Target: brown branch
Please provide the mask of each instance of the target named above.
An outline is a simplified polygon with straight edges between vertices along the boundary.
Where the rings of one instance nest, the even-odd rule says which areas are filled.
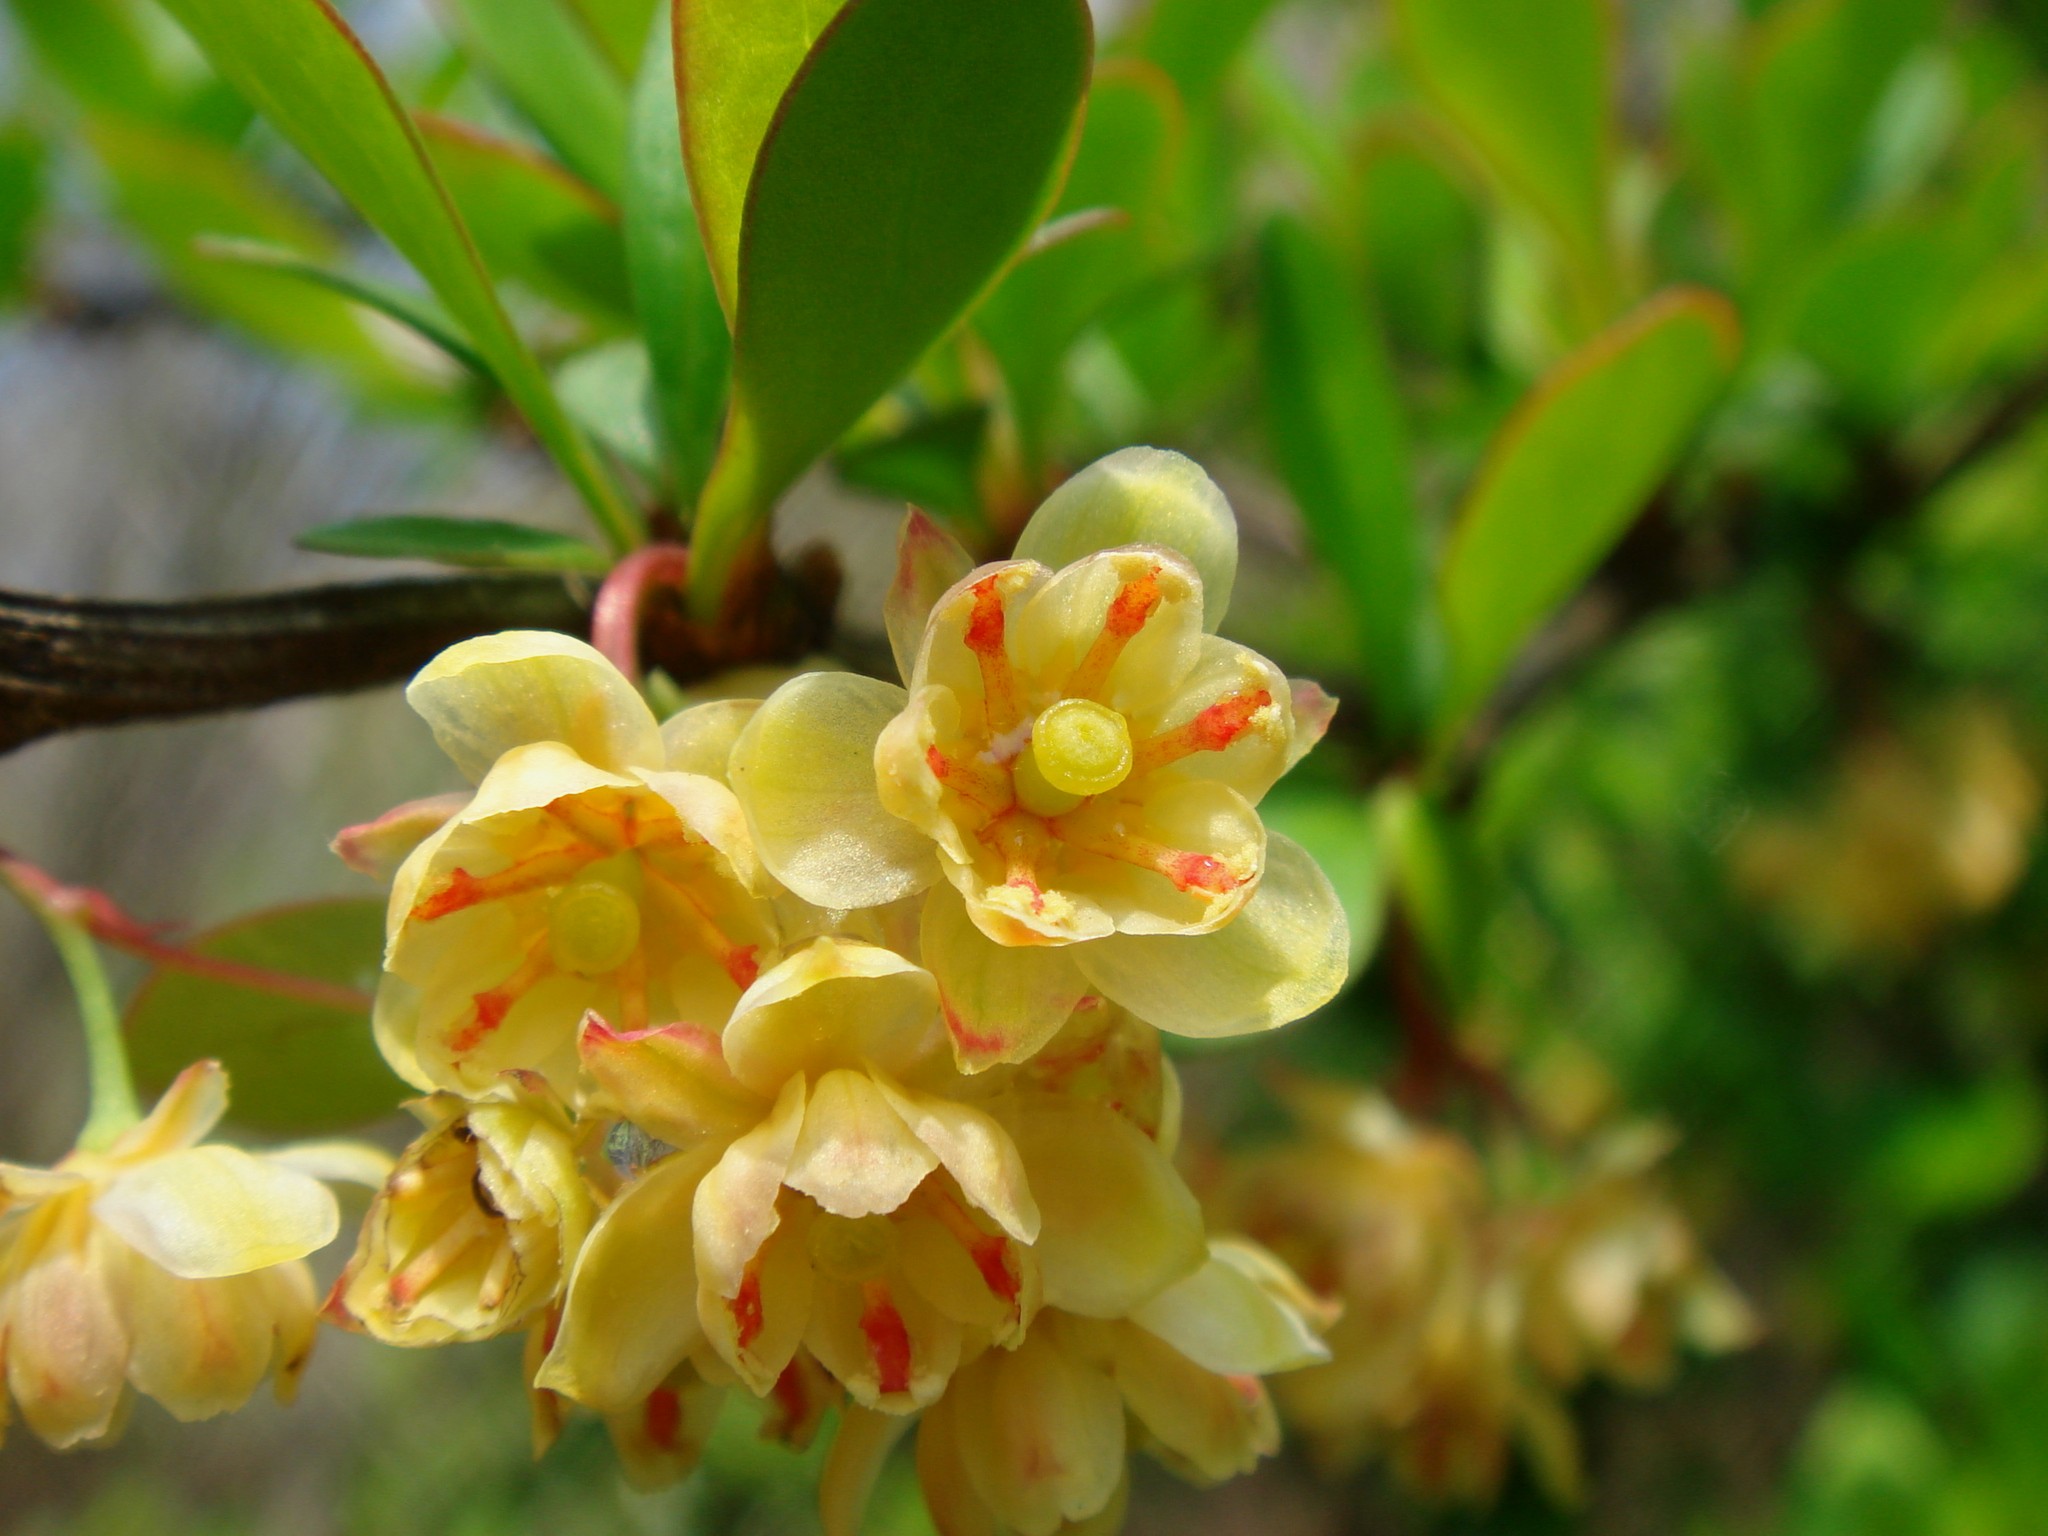
[[[494,575],[400,580],[316,587],[269,594],[162,603],[79,600],[0,591],[0,752],[67,729],[125,721],[179,717],[361,689],[405,678],[450,643],[501,628],[550,628],[581,634],[587,626],[586,610],[562,578]]]

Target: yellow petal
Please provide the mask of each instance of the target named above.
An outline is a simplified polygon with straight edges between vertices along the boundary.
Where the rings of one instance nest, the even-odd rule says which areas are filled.
[[[1057,1346],[1041,1325],[1014,1351],[989,1351],[956,1377],[955,1425],[960,1455],[975,1493],[1004,1524],[1030,1536],[1048,1536],[1064,1521],[1080,1521],[1097,1514],[1111,1501],[1124,1474],[1125,1432],[1123,1404],[1107,1372]]]
[[[1116,1384],[1134,1415],[1154,1437],[1169,1464],[1196,1483],[1215,1483],[1251,1470],[1260,1457],[1278,1450],[1278,1425],[1264,1387],[1254,1376],[1223,1376],[1202,1369],[1159,1338],[1139,1328],[1123,1324],[1114,1328],[1112,1361]]]
[[[58,1194],[81,1188],[87,1181],[84,1175],[0,1162],[0,1216],[35,1205]]]
[[[227,1108],[229,1089],[228,1074],[218,1061],[198,1061],[181,1072],[142,1121],[121,1135],[106,1154],[114,1162],[139,1161],[197,1145],[218,1123]]]
[[[120,1268],[119,1289],[133,1341],[128,1371],[131,1384],[185,1422],[209,1418],[243,1405],[283,1353],[285,1341],[303,1338],[314,1313],[310,1277],[300,1290],[280,1294],[261,1272],[206,1280],[179,1279],[133,1253]],[[299,1302],[280,1315],[279,1304],[287,1295]]]
[[[989,939],[971,919],[963,899],[950,884],[941,883],[928,894],[922,918],[921,956],[937,981],[944,1019],[959,1069],[972,1074],[994,1065],[1027,1061],[1063,1026],[1090,987],[1065,948],[1052,946],[1002,946]]]
[[[888,1455],[912,1421],[906,1416],[880,1413],[852,1404],[843,1413],[819,1479],[819,1503],[824,1536],[859,1536],[867,1507]]]
[[[929,1405],[943,1392],[959,1361],[964,1331],[898,1276],[893,1282],[879,1279],[862,1283],[818,1279],[814,1293],[805,1345],[861,1406],[893,1413],[909,1413]]]
[[[1158,545],[1180,552],[1199,573],[1205,595],[1204,629],[1215,632],[1228,609],[1237,565],[1237,524],[1228,500],[1200,466],[1178,453],[1147,447],[1129,447],[1106,456],[1067,480],[1035,512],[1018,540],[1015,556],[1060,568],[1091,553],[1126,545]]]
[[[926,1507],[940,1536],[1004,1536],[992,1511],[976,1492],[962,1456],[956,1422],[955,1394],[949,1394],[920,1418],[916,1454],[919,1481]]]
[[[344,828],[330,841],[330,849],[351,869],[381,881],[389,881],[417,847],[463,809],[471,796],[463,791],[405,802],[371,821]]]
[[[16,1238],[26,1249],[6,1291],[0,1294],[0,1337],[5,1339],[6,1384],[31,1431],[58,1450],[106,1437],[116,1425],[124,1392],[131,1339],[110,1283],[108,1255],[80,1230],[79,1212],[46,1207],[27,1218],[34,1226]]]
[[[93,1201],[94,1216],[139,1252],[176,1276],[193,1279],[239,1274],[302,1257],[331,1241],[339,1229],[339,1212],[332,1193],[314,1179],[228,1146],[208,1145],[170,1153],[121,1172]]]
[[[801,1133],[784,1178],[785,1185],[810,1196],[826,1212],[850,1219],[893,1212],[937,1165],[937,1158],[910,1130],[866,1072],[840,1068],[823,1075],[812,1086]]]
[[[603,1412],[628,1412],[640,1405],[671,1373],[701,1337],[695,1306],[696,1277],[692,1250],[691,1209],[699,1184],[717,1157],[718,1148],[708,1147],[663,1158],[626,1187],[596,1222],[575,1264],[554,1343],[536,1376],[536,1384]]]
[[[606,1417],[608,1431],[628,1484],[638,1492],[651,1493],[669,1487],[695,1470],[724,1403],[726,1392],[686,1373],[682,1380],[655,1388],[641,1403]]]
[[[684,708],[661,724],[661,736],[666,754],[666,766],[673,771],[704,775],[723,783],[728,782],[728,765],[733,745],[759,707],[759,699],[722,699]]]
[[[729,772],[764,865],[799,897],[821,907],[840,909],[876,906],[920,891],[937,879],[936,859],[928,839],[884,809],[878,795],[874,760],[877,737],[905,703],[903,689],[849,674],[811,673],[790,681],[764,702],[733,746]]]
[[[723,1053],[736,1079],[763,1094],[776,1093],[790,1076],[870,1063],[894,1072],[934,1051],[938,1045],[937,984],[928,972],[889,950],[845,939],[821,938],[768,970],[739,999],[723,1034]]]
[[[1045,1305],[1092,1317],[1121,1317],[1177,1280],[1199,1268],[1206,1258],[1201,1212],[1190,1192],[1155,1144],[1120,1115],[1099,1105],[1037,1098],[1016,1107],[1011,1130],[1043,1218],[1034,1250],[1042,1269]]]
[[[1241,1239],[1215,1238],[1210,1241],[1208,1262],[1131,1312],[1129,1320],[1166,1341],[1203,1369],[1225,1375],[1265,1375],[1326,1361],[1330,1355],[1313,1322],[1322,1310],[1294,1275],[1269,1252]]]
[[[676,810],[686,829],[704,840],[723,856],[735,879],[750,891],[767,894],[757,856],[737,799],[722,780],[697,773],[640,770],[637,777]]]
[[[1246,647],[1214,636],[1203,636],[1192,668],[1170,693],[1133,712],[1130,725],[1141,767],[1151,754],[1166,754],[1175,771],[1228,784],[1255,805],[1290,766],[1296,745],[1291,683],[1273,663]]]
[[[1061,894],[1098,911],[1122,934],[1195,934],[1217,929],[1235,920],[1250,899],[1262,874],[1267,834],[1256,809],[1239,791],[1219,782],[1170,773],[1153,776],[1128,795],[1098,797],[1056,823],[1067,852],[1066,867],[1058,882]],[[1147,844],[1152,857],[1138,857]]]
[[[944,1222],[927,1207],[914,1203],[894,1218],[897,1251],[902,1274],[941,1313],[971,1328],[985,1331],[998,1346],[1009,1347],[1021,1339],[1042,1304],[1042,1282],[1036,1256],[1027,1245],[985,1228],[963,1212],[959,1221]]]
[[[635,766],[658,767],[664,759],[657,723],[636,689],[607,659],[586,643],[561,634],[538,631],[509,631],[461,642],[443,652],[418,673],[406,690],[408,702],[427,721],[443,750],[472,782],[480,781],[500,756],[512,748],[538,742],[559,742],[598,767],[620,772]]]
[[[1233,920],[1212,932],[1188,935],[1119,934],[1076,949],[1077,962],[1094,986],[1144,1020],[1169,1032],[1202,1039],[1265,1031],[1305,1016],[1333,998],[1345,983],[1350,934],[1343,909],[1326,876],[1304,850],[1280,834],[1268,834],[1265,872],[1251,899]]]
[[[813,1300],[813,1270],[807,1235],[815,1214],[807,1202],[793,1196],[785,1218],[759,1249],[730,1295],[721,1295],[706,1277],[699,1245],[698,1319],[712,1348],[757,1397],[771,1393],[789,1367],[806,1333]]]
[[[896,571],[884,603],[885,625],[901,679],[908,679],[914,670],[929,616],[938,599],[969,573],[975,562],[959,542],[919,509],[911,507],[899,533]]]
[[[700,1188],[693,1210],[696,1263],[707,1287],[718,1297],[731,1298],[738,1295],[747,1267],[779,1224],[777,1200],[805,1118],[806,1084],[802,1077],[792,1077],[785,1085],[767,1119],[727,1148]]]
[[[622,1033],[594,1014],[586,1016],[579,1038],[581,1060],[600,1090],[591,1107],[621,1115],[651,1135],[680,1147],[710,1138],[731,1139],[760,1121],[763,1102],[733,1077],[721,1052],[719,1036],[702,1026],[686,1024]]]
[[[871,1082],[909,1130],[954,1177],[967,1199],[997,1221],[1010,1236],[1025,1244],[1038,1240],[1041,1214],[1029,1188],[1023,1162],[1008,1133],[990,1115],[974,1107],[935,1095],[910,1090],[877,1072]]]
[[[351,1183],[373,1189],[380,1187],[391,1174],[393,1159],[389,1153],[365,1143],[342,1141],[297,1143],[266,1151],[260,1156],[283,1167],[323,1182]]]
[[[1094,699],[1125,715],[1140,715],[1175,696],[1198,659],[1203,635],[1203,585],[1193,566],[1171,550],[1152,546],[1093,552],[1055,572],[1020,605],[1009,627],[1009,652],[1020,673],[1045,687]],[[1136,628],[1129,632],[1103,680],[1085,686],[1074,675],[1104,632],[1127,589],[1147,599]]]

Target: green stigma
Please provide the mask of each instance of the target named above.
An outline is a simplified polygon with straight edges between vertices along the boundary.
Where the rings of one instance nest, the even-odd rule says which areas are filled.
[[[810,1231],[809,1244],[813,1261],[821,1275],[847,1283],[858,1283],[881,1277],[896,1252],[896,1233],[887,1216],[873,1215],[851,1219],[825,1214],[819,1217]]]
[[[1017,787],[1027,809],[1042,815],[1060,815],[1079,800],[1113,790],[1124,781],[1132,768],[1133,752],[1128,724],[1121,714],[1093,700],[1074,698],[1061,700],[1040,713],[1033,725],[1029,753],[1018,762]]]
[[[603,878],[583,878],[567,886],[555,897],[550,913],[550,948],[556,964],[563,969],[589,978],[611,973],[626,961],[640,945],[641,917],[638,901],[623,887]]]

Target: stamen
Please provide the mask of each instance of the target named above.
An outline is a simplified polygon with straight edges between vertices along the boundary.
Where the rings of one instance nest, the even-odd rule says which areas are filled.
[[[1092,698],[1099,692],[1127,644],[1142,628],[1157,609],[1163,597],[1158,580],[1160,568],[1155,566],[1143,576],[1123,584],[1108,608],[1102,629],[1069,679],[1065,690],[1071,697]]]
[[[1083,833],[1056,822],[1047,824],[1050,830],[1071,848],[1156,872],[1170,879],[1179,891],[1199,890],[1211,894],[1225,894],[1237,889],[1241,882],[1221,860],[1209,855],[1173,848],[1138,836],[1113,833],[1106,835]]]
[[[606,849],[583,846],[549,850],[529,856],[494,874],[479,878],[462,868],[455,869],[439,887],[416,902],[410,915],[420,921],[431,921],[483,902],[564,883],[589,863],[606,856]]]
[[[967,804],[991,817],[1001,814],[1015,802],[1008,776],[996,768],[982,763],[964,753],[946,754],[936,744],[926,748],[925,759],[928,769],[940,783]]]
[[[473,1244],[489,1235],[490,1224],[482,1212],[466,1201],[460,1208],[460,1212],[438,1236],[391,1276],[388,1287],[391,1300],[400,1307],[409,1307],[447,1272]]]
[[[473,996],[472,1020],[449,1040],[449,1048],[457,1057],[466,1054],[502,1025],[510,1010],[525,993],[554,970],[544,933],[516,970],[496,987]]]
[[[863,1309],[860,1326],[877,1369],[879,1392],[886,1395],[908,1392],[910,1383],[911,1344],[905,1324],[891,1297],[886,1282],[870,1279],[862,1285]]]
[[[1006,621],[998,576],[990,575],[973,586],[973,607],[965,634],[965,644],[978,658],[982,678],[988,733],[998,737],[1014,729],[1022,717],[1016,691],[1015,680],[1006,647]]]
[[[1264,688],[1228,696],[1204,708],[1185,724],[1142,742],[1136,749],[1133,772],[1140,776],[1197,752],[1225,750],[1251,728],[1258,714],[1272,705],[1272,695]]]
[[[931,1208],[950,1234],[970,1256],[990,1292],[1015,1311],[1022,1283],[1012,1266],[1010,1243],[1003,1234],[986,1232],[945,1189],[929,1182],[926,1187]]]
[[[1010,811],[992,821],[977,834],[978,839],[1001,854],[1007,866],[1005,884],[1030,893],[1034,912],[1043,909],[1043,892],[1037,877],[1036,855],[1039,851],[1034,845],[1042,840],[1033,834],[1037,828],[1046,824]]]
[[[636,947],[625,962],[617,968],[615,979],[621,994],[621,1021],[628,1033],[646,1030],[649,1023],[648,972],[645,948]]]
[[[720,963],[734,983],[744,991],[759,975],[758,946],[737,944],[717,923],[709,904],[695,889],[691,871],[677,871],[667,867],[664,859],[657,857],[648,861],[653,890],[664,897],[697,942]]]
[[[487,1270],[478,1292],[478,1304],[485,1311],[494,1312],[501,1308],[520,1279],[520,1267],[518,1255],[512,1243],[507,1240],[502,1241]]]
[[[682,1418],[679,1394],[673,1388],[661,1387],[650,1393],[645,1403],[644,1426],[650,1443],[660,1450],[672,1452],[676,1449]]]
[[[748,1349],[759,1335],[763,1325],[762,1295],[758,1259],[746,1266],[738,1292],[728,1303],[736,1328],[736,1347],[743,1351]]]

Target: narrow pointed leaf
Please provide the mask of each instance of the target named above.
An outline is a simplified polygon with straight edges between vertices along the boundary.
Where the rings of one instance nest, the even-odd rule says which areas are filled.
[[[577,312],[617,326],[632,316],[618,207],[553,161],[522,145],[456,120],[422,114],[418,122],[435,164],[488,267],[498,276],[519,280],[538,293]]]
[[[778,496],[961,318],[1031,235],[1053,197],[1086,83],[1092,34],[1083,0],[1012,0],[964,11],[951,0],[852,0],[814,46],[763,142],[748,195],[740,261],[732,413],[698,520],[691,579],[693,600],[703,614],[717,610],[729,575],[756,541]]]
[[[625,83],[592,34],[561,0],[444,0],[470,56],[573,171],[609,198],[618,198],[623,186],[627,112]]]
[[[326,0],[162,0],[225,79],[262,112],[415,267],[458,322],[616,545],[627,546],[637,537],[637,520],[554,398],[544,372],[510,322],[462,222],[432,166],[419,134],[376,63]]]
[[[1681,449],[1727,380],[1740,344],[1735,314],[1721,297],[1698,289],[1673,289],[1646,304],[1565,360],[1533,389],[1498,433],[1458,516],[1441,577],[1441,595],[1451,654],[1451,685],[1438,724],[1446,740],[1503,674],[1519,647],[1592,571],[1674,467]]]
[[[683,156],[673,48],[665,25],[649,46],[632,97],[625,204],[625,232],[632,294],[650,364],[655,422],[679,507],[692,508],[709,472],[725,410],[731,352],[728,327],[718,299],[694,210]]]
[[[736,313],[742,220],[749,186],[760,149],[780,102],[814,43],[841,9],[845,0],[674,0],[675,77],[682,109],[684,151],[695,205],[718,294],[729,319]]]
[[[502,521],[430,515],[393,515],[358,519],[318,527],[299,536],[295,542],[303,550],[365,558],[423,560],[456,567],[602,573],[610,565],[602,551],[575,538],[549,530]]]
[[[1424,650],[1422,549],[1403,412],[1378,321],[1363,310],[1338,258],[1306,224],[1286,216],[1267,226],[1260,247],[1260,299],[1271,435],[1276,458],[1316,543],[1350,589],[1375,714],[1383,727],[1402,734],[1419,718]]]
[[[636,76],[649,41],[655,16],[663,9],[663,0],[564,0],[572,14],[595,41],[622,81],[632,81]]]

